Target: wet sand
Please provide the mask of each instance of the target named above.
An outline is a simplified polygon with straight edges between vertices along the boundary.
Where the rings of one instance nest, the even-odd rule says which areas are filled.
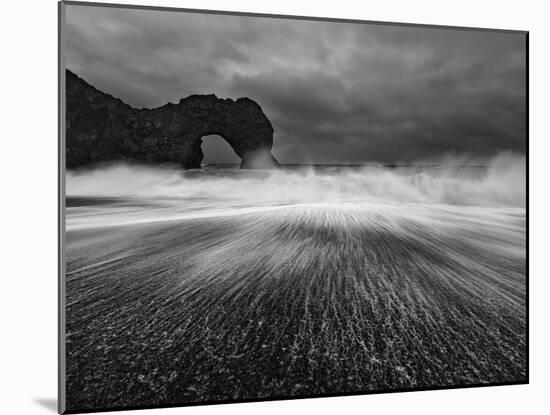
[[[526,380],[526,296],[525,209],[429,205],[400,206],[336,204],[308,204],[230,214],[166,216],[166,220],[141,220],[140,212],[151,208],[134,202],[122,206],[116,201],[99,201],[95,204],[77,203],[68,211],[67,250],[67,409],[85,409],[247,399],[520,381]],[[135,223],[104,222],[115,208],[123,216],[131,212]],[[100,217],[104,218],[86,226],[76,219]]]

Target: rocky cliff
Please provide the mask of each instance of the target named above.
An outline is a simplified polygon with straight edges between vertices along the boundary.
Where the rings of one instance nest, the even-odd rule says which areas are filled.
[[[221,99],[213,95],[193,95],[180,100],[178,104],[169,103],[155,109],[134,109],[119,99],[100,91],[67,69],[66,74],[66,167],[75,168],[92,163],[117,160],[135,160],[153,163],[172,162],[181,164],[183,168],[199,168],[203,156],[201,145],[203,136],[217,134],[226,140],[241,159],[241,168],[278,168],[279,164],[271,154],[273,142],[273,129],[270,122],[256,102],[248,98],[230,99]]]

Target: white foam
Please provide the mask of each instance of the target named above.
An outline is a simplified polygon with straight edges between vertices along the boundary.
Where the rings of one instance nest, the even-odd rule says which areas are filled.
[[[441,168],[420,168],[394,169],[379,167],[318,171],[313,169],[265,171],[260,174],[229,174],[213,175],[206,172],[198,172],[191,177],[186,176],[181,169],[174,167],[158,167],[124,164],[114,164],[78,173],[67,172],[67,195],[91,197],[124,197],[144,199],[193,199],[202,198],[212,201],[233,201],[249,206],[297,203],[353,202],[376,203],[408,203],[524,207],[526,200],[526,156],[509,153],[504,153],[484,162],[487,167],[467,169],[455,167],[465,163],[465,159],[446,159]]]

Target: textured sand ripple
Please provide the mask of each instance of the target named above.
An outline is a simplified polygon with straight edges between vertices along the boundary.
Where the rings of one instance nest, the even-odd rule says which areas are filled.
[[[318,204],[182,218],[163,222],[144,221],[124,226],[69,228],[67,235],[67,341],[68,401],[76,408],[157,404],[362,391],[393,388],[457,385],[476,383],[521,381],[526,378],[525,273],[525,210],[521,208],[487,208],[409,205],[400,206],[331,204]]]

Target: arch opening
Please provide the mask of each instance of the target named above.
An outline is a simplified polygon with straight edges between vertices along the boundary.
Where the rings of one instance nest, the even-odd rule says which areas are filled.
[[[234,165],[239,166],[241,163],[241,159],[235,152],[229,143],[222,137],[216,134],[209,134],[201,137],[201,148],[203,156],[201,163],[201,166],[214,165]]]

